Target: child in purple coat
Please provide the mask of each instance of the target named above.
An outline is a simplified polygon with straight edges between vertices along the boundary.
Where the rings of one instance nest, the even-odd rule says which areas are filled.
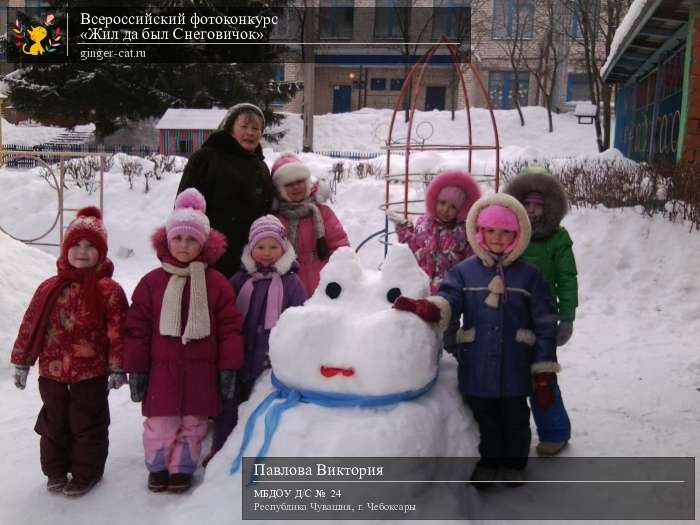
[[[241,257],[242,268],[229,280],[237,295],[236,303],[244,319],[245,357],[244,366],[239,372],[233,399],[224,403],[224,410],[216,419],[211,453],[207,461],[221,448],[237,423],[238,406],[248,399],[256,380],[264,370],[270,367],[268,354],[270,330],[276,323],[282,311],[290,307],[302,305],[308,297],[302,282],[297,274],[298,270],[294,248],[288,241],[285,227],[274,215],[267,215],[258,219],[251,225],[248,242]]]
[[[480,190],[476,181],[465,171],[454,170],[440,173],[428,186],[425,199],[426,213],[417,219],[415,226],[404,216],[391,210],[387,212],[389,219],[396,223],[395,227],[399,242],[406,243],[414,254],[420,267],[426,272],[431,282],[431,293],[436,294],[441,281],[450,269],[473,253],[467,240],[465,225],[465,219],[472,205],[480,196]]]

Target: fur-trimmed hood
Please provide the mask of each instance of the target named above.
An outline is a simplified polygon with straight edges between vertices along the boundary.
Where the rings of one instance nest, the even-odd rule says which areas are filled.
[[[458,188],[465,192],[466,196],[465,202],[458,211],[457,217],[457,221],[462,222],[466,219],[468,213],[473,204],[480,198],[481,192],[478,184],[468,172],[459,170],[451,170],[440,173],[429,185],[426,192],[425,200],[427,213],[431,217],[435,217],[438,196],[441,190],[448,186],[453,186]]]
[[[204,245],[201,254],[195,259],[204,262],[209,266],[213,266],[225,253],[227,248],[227,241],[225,236],[217,230],[212,229]],[[166,231],[164,226],[157,228],[151,238],[152,245],[159,260],[163,261],[169,258],[172,259],[169,251]]]
[[[501,193],[484,196],[474,203],[469,212],[466,220],[467,238],[476,256],[482,261],[485,266],[490,267],[494,265],[496,261],[492,255],[481,246],[477,239],[477,227],[476,223],[480,212],[487,207],[491,205],[495,205],[505,207],[511,210],[517,218],[520,229],[515,247],[502,260],[503,266],[508,266],[513,262],[524,252],[528,245],[530,240],[531,230],[530,222],[525,209],[520,202],[510,195]]]
[[[560,181],[545,168],[538,166],[533,166],[527,168],[509,182],[503,191],[516,198],[520,203],[524,203],[525,197],[532,192],[541,193],[544,201],[544,212],[539,222],[533,226],[532,239],[540,239],[549,237],[557,231],[562,220],[569,210],[569,205],[566,192]]]
[[[285,240],[284,254],[282,256],[277,262],[272,265],[276,272],[281,276],[286,274],[293,268],[297,258],[295,250],[289,241]],[[257,264],[251,256],[248,244],[245,244],[241,258],[242,267],[250,274],[258,271]]]

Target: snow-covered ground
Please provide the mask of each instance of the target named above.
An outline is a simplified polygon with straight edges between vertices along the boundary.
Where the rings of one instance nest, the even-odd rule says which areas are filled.
[[[642,216],[636,209],[575,209],[563,222],[572,235],[579,273],[580,303],[572,341],[560,350],[562,392],[574,427],[572,441],[563,454],[572,457],[631,457],[699,456],[698,378],[700,367],[697,343],[700,338],[697,262],[700,257],[700,235],[684,225]],[[234,508],[222,489],[209,499],[198,495],[202,484],[189,496],[150,494],[146,489],[141,440],[142,422],[139,406],[131,402],[126,388],[110,393],[112,424],[110,428],[110,454],[104,479],[89,495],[75,502],[46,492],[39,464],[38,436],[32,430],[40,404],[34,369],[25,392],[15,389],[9,376],[9,354],[22,314],[37,284],[53,272],[55,255],[50,250],[25,246],[0,233],[0,287],[0,344],[6,355],[0,362],[0,390],[3,394],[3,409],[0,413],[0,449],[5,455],[0,471],[6,483],[0,494],[0,523],[58,524],[127,522],[133,525],[172,522],[184,515],[231,523],[240,521],[240,509]],[[148,242],[151,231],[163,222],[171,208],[180,176],[170,174],[145,195],[139,186],[130,192],[117,164],[107,176],[104,207],[116,277],[129,295],[140,277],[158,264]],[[0,225],[14,233],[30,234],[55,216],[55,195],[35,173],[2,169],[0,175]],[[549,138],[543,120],[528,118],[529,131],[514,129],[517,115],[498,115],[504,146],[525,154],[537,150],[539,156],[595,155],[591,127],[571,125]],[[339,185],[334,206],[354,246],[383,226],[383,216],[378,207],[384,200],[384,182],[373,179],[348,179]],[[331,118],[317,126],[317,137],[335,150],[358,149],[371,141],[374,119],[380,120],[380,112],[367,111]],[[382,245],[372,240],[359,253],[365,267],[376,268],[382,259]],[[316,176],[324,175],[335,161],[318,155],[304,155]],[[66,200],[71,207],[92,202],[82,190],[69,190]],[[212,464],[220,475],[209,474],[203,483],[216,483],[224,479],[222,465],[233,458],[223,458]],[[428,115],[437,131],[448,118],[447,112]],[[454,153],[441,155],[442,162],[459,165],[464,159]],[[129,258],[115,256],[122,246],[134,251]],[[523,498],[517,490],[508,493],[510,498]],[[411,195],[419,198],[422,190],[417,185]],[[455,378],[449,369],[443,379]],[[393,187],[393,195],[399,196],[400,187]],[[203,476],[199,470],[196,481],[201,484]],[[268,162],[277,155],[268,151]],[[371,441],[358,446],[372,447]]]

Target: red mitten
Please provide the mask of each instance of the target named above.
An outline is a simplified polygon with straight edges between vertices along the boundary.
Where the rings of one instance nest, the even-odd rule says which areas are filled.
[[[400,296],[393,302],[393,308],[415,314],[425,321],[431,323],[438,323],[441,318],[440,310],[436,305],[425,299],[412,299],[404,296]]]
[[[555,396],[551,385],[556,382],[556,374],[552,372],[542,372],[534,374],[534,396],[538,405],[542,412],[547,412],[553,405],[555,401]]]

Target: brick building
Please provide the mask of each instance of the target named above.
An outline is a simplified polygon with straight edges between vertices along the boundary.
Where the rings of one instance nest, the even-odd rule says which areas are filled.
[[[617,112],[614,146],[633,160],[656,162],[700,162],[700,57],[700,3],[687,0],[636,0],[618,29],[611,52],[602,72],[604,80],[618,85],[616,104]]]
[[[537,61],[542,32],[543,3],[535,0],[407,0],[403,3],[386,0],[321,0],[321,10],[310,10],[319,21],[305,40],[318,42],[313,51],[315,57],[314,110],[316,114],[350,111],[363,107],[384,108],[393,107],[405,76],[405,68],[401,60],[400,45],[410,31],[409,41],[427,44],[410,48],[419,57],[430,47],[427,43],[437,42],[443,34],[462,43],[461,47],[478,69],[489,92],[494,108],[514,108],[512,85],[517,81],[507,53],[516,39],[531,65]],[[555,107],[563,112],[573,107],[569,102],[589,99],[587,78],[583,68],[583,57],[574,19],[562,2],[560,18],[565,19],[562,31],[567,33],[557,44],[561,59],[555,90]],[[431,64],[430,74],[419,95],[418,108],[422,110],[462,108],[464,104],[456,87],[454,71],[444,50]],[[523,66],[518,72],[517,82],[521,105],[542,104],[543,100],[533,75]],[[303,80],[303,68],[292,51],[285,63],[279,66],[278,79],[292,81]],[[484,107],[485,103],[472,79],[467,78],[471,105]],[[293,112],[301,112],[303,94],[299,94],[283,108]],[[464,9],[472,15],[465,31],[461,22]],[[286,28],[284,35],[277,35],[283,40],[292,40],[292,36]],[[401,25],[402,15],[409,22]],[[293,24],[279,24],[289,28]]]

